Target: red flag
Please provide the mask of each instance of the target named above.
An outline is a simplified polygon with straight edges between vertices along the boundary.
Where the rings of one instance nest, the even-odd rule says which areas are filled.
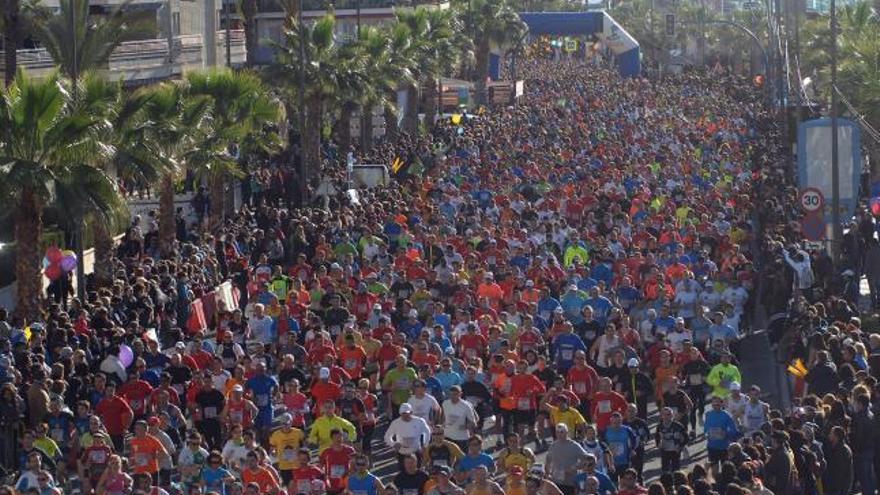
[[[207,328],[206,318],[205,318],[203,302],[199,299],[198,299],[191,303],[190,314],[187,324],[187,329],[192,335]]]

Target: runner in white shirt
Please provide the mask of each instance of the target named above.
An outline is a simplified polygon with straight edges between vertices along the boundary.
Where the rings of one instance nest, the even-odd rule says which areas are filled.
[[[748,401],[748,397],[741,393],[741,385],[737,382],[732,382],[729,387],[730,395],[725,399],[724,408],[733,418],[736,423],[742,431],[743,426],[745,407]]]
[[[395,450],[399,456],[410,454],[418,454],[431,441],[431,430],[427,423],[421,418],[413,416],[413,407],[408,403],[402,403],[399,409],[400,417],[391,422],[384,436],[384,440],[387,446]]]
[[[449,398],[444,401],[442,406],[444,421],[444,428],[446,437],[455,442],[460,444],[467,441],[471,437],[473,429],[476,427],[478,420],[476,413],[472,404],[465,400],[461,399],[461,388],[456,385],[449,389]]]
[[[416,380],[413,385],[413,394],[406,402],[412,406],[413,416],[424,419],[430,425],[437,424],[440,418],[441,408],[436,399],[431,395],[426,393],[426,383],[422,380]]]

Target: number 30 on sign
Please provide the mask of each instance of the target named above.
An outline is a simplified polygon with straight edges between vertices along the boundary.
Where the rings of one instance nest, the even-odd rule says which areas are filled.
[[[824,197],[821,191],[816,188],[806,188],[801,194],[800,199],[802,208],[807,212],[813,212],[820,211],[824,206]]]

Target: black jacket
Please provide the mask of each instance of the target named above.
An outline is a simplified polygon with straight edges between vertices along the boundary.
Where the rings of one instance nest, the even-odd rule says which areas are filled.
[[[829,446],[826,452],[826,458],[827,466],[823,478],[823,487],[825,493],[849,493],[853,482],[853,473],[852,452],[848,446],[841,442],[841,443],[835,446]]]

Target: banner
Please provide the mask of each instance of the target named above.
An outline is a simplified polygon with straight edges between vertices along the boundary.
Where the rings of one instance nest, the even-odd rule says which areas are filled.
[[[823,211],[818,213],[825,215],[826,222],[831,222],[833,192],[832,185],[831,119],[823,118],[802,122],[798,129],[798,169],[799,187],[801,191],[811,188],[817,188],[825,198]],[[840,215],[841,221],[845,221],[853,216],[859,197],[859,187],[862,168],[860,140],[860,130],[857,124],[847,119],[838,118],[838,160],[840,203],[841,209]]]

